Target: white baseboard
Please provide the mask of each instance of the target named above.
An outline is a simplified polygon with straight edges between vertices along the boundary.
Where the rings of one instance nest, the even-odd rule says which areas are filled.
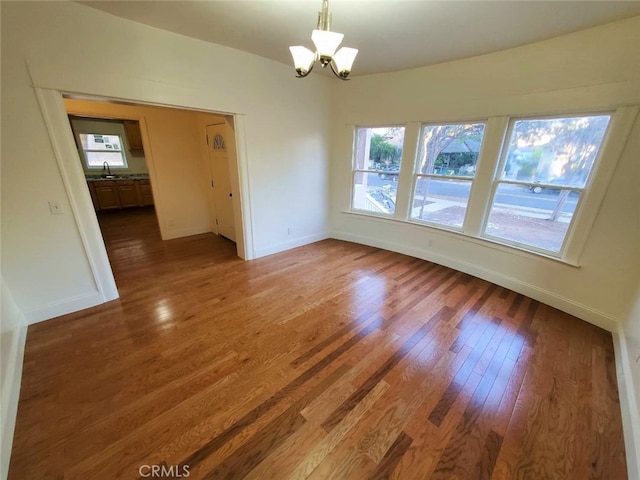
[[[630,358],[631,358],[626,338],[623,332],[620,330],[613,332],[613,339],[616,363],[616,370],[625,442],[626,457],[629,480],[640,480],[640,406],[636,397],[631,370]]]
[[[435,253],[431,251],[405,245],[342,232],[331,232],[330,237],[338,239],[376,247],[416,257],[458,270],[504,287],[570,314],[611,332],[617,331],[618,320],[610,315],[574,301],[560,296],[555,293],[498,272],[489,270],[470,263],[464,262],[452,257]]]
[[[277,253],[326,239],[330,237],[326,231],[321,233],[314,234],[296,238],[290,241],[284,242],[265,248],[255,250],[254,254],[255,254],[254,258],[258,258]]]
[[[10,348],[9,360],[6,369],[6,378],[2,379],[2,395],[0,451],[0,479],[4,480],[8,477],[8,473],[18,406],[23,366],[24,352],[26,341],[27,326],[21,314],[18,318],[18,329],[16,338]]]
[[[94,292],[65,299],[45,305],[36,309],[24,312],[25,324],[29,325],[70,313],[105,303],[105,300],[99,292]]]
[[[211,227],[208,225],[202,226],[193,227],[178,229],[168,229],[164,232],[162,232],[162,240],[168,240],[190,236],[202,234],[211,232]]]

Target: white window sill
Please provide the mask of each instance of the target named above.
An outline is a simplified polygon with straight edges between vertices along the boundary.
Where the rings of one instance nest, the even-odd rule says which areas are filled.
[[[537,260],[541,258],[559,263],[576,268],[580,268],[580,264],[568,260],[543,253],[530,250],[517,246],[501,242],[497,239],[484,237],[477,237],[468,235],[460,231],[452,230],[425,223],[395,218],[390,216],[371,213],[364,211],[352,210],[354,211],[344,210],[341,213],[364,219],[370,219],[376,221],[399,223],[419,228],[424,228],[428,229],[435,234],[460,240],[496,250],[509,254]]]

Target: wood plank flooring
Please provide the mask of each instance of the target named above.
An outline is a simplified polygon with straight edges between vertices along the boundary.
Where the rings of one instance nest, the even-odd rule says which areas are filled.
[[[121,297],[116,301],[29,327],[17,424],[9,478],[71,480],[165,478],[228,479],[617,479],[627,478],[611,336],[607,332],[514,292],[433,263],[361,245],[328,240],[246,263],[235,256],[235,244],[210,234],[161,242],[152,209],[123,214],[102,215],[100,222]]]

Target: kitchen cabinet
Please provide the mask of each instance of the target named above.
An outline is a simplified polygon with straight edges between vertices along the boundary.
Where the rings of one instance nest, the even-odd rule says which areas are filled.
[[[129,149],[130,151],[143,152],[143,145],[141,135],[140,126],[138,121],[128,120],[123,121]]]
[[[149,179],[126,179],[106,180],[99,179],[95,180],[88,180],[88,186],[95,211],[115,210],[125,208],[149,206],[154,204],[150,183]]]
[[[112,181],[102,181],[94,185],[97,200],[100,210],[112,210],[121,208],[116,182]]]
[[[154,203],[153,197],[149,180],[140,180],[138,184],[139,188],[140,197],[142,206],[146,206],[153,205]]]
[[[141,204],[137,186],[135,180],[116,180],[116,184],[121,207],[123,208],[134,207],[140,206]]]

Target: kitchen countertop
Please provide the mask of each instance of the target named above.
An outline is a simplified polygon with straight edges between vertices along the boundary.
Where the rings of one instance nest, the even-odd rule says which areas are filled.
[[[102,181],[125,180],[148,180],[149,176],[145,174],[136,174],[134,175],[114,175],[113,178],[104,178],[100,176],[87,176],[85,177],[87,181]]]

